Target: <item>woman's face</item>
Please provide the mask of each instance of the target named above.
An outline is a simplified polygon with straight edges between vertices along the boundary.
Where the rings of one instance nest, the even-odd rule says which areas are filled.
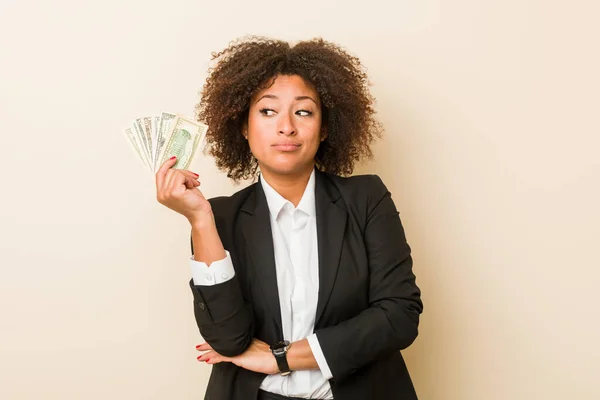
[[[314,166],[314,158],[320,143],[324,138],[321,134],[321,107],[320,100],[316,91],[312,85],[306,82],[299,75],[278,75],[271,86],[258,92],[251,100],[246,133],[250,148],[263,173],[283,175],[292,175],[310,171]]]

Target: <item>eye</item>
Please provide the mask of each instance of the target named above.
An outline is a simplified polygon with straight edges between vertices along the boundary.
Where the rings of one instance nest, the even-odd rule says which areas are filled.
[[[271,109],[265,108],[263,108],[259,110],[260,113],[266,116],[270,116],[275,115],[275,111]]]
[[[312,115],[312,112],[311,112],[307,110],[299,110],[295,113],[298,115],[303,116],[308,116]]]

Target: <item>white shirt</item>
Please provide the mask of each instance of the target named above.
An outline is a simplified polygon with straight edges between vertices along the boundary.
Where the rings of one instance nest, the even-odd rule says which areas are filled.
[[[315,204],[315,173],[313,169],[304,193],[297,207],[277,193],[261,176],[260,183],[265,193],[269,209],[275,256],[277,280],[284,338],[292,343],[307,338],[320,370],[311,370],[293,371],[288,376],[268,375],[259,387],[265,391],[293,397],[324,399],[332,399],[333,395],[328,381],[332,376],[316,336],[313,332],[316,314],[319,284],[318,251]],[[229,252],[226,251],[226,258],[213,263],[208,267],[203,263],[190,259],[193,280],[195,285],[211,285],[224,282],[232,278],[235,274]]]

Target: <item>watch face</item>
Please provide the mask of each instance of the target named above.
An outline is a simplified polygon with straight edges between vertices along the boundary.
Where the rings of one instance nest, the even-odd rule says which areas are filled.
[[[285,340],[286,341],[281,341],[274,344],[270,346],[271,351],[276,355],[285,353],[286,349],[289,345],[289,341]]]
[[[281,355],[285,354],[285,347],[283,348],[276,349],[272,351],[273,354],[279,356],[277,355]]]

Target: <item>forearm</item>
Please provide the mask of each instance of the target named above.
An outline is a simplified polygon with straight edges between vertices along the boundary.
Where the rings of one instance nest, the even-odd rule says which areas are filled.
[[[216,351],[225,356],[234,356],[244,352],[252,340],[253,324],[252,309],[244,299],[236,276],[216,285],[197,285],[190,281],[190,285],[194,298],[194,311],[197,324],[203,337]],[[205,263],[207,267],[212,263],[228,257],[215,224],[213,223],[203,226],[192,225],[192,250],[195,261]]]
[[[321,329],[316,332],[322,350],[327,361],[333,377],[341,380],[361,367],[407,347],[414,341],[418,334],[418,329],[420,306],[419,301],[402,300],[400,301],[386,301],[376,306],[372,306],[356,316],[337,325]]]
[[[215,223],[209,223],[211,224],[197,225],[192,225],[192,240],[194,252],[194,260],[205,263],[208,267],[212,262],[224,259],[226,256],[225,250],[219,235]]]
[[[234,278],[223,283],[211,286],[195,286],[191,280],[190,285],[194,298],[194,312],[197,324],[201,334],[205,341],[210,344],[215,351],[224,356],[232,357],[243,353],[251,343],[253,336],[253,315],[251,306],[244,301],[237,279]]]
[[[314,356],[311,348],[307,339],[304,339],[293,343],[287,353],[287,358],[288,364],[291,370],[302,370],[319,369],[318,364]]]

